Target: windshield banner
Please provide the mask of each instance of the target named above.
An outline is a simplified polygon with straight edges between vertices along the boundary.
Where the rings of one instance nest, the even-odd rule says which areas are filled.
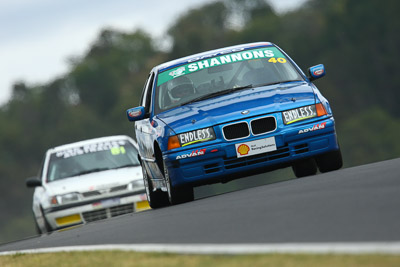
[[[264,47],[259,49],[245,50],[240,52],[213,57],[191,63],[167,70],[159,74],[158,77],[157,86],[158,86],[168,81],[180,76],[198,71],[204,69],[226,64],[243,61],[256,59],[269,58],[285,58],[282,52],[275,47]]]
[[[63,151],[56,152],[56,157],[68,158],[85,154],[98,152],[101,151],[105,151],[110,150],[113,155],[116,154],[120,154],[117,152],[120,152],[121,148],[123,149],[122,154],[124,154],[126,150],[122,147],[126,144],[126,141],[122,140],[118,140],[120,141],[115,141],[98,143],[87,145],[80,147],[71,148]]]

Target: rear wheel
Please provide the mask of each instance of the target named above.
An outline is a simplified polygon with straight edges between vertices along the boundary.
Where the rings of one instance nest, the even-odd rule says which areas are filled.
[[[173,186],[170,178],[168,170],[165,163],[164,161],[163,167],[164,171],[164,175],[167,186],[169,202],[173,205],[188,202],[195,200],[194,199],[194,193],[193,188],[194,187],[185,185],[186,186]]]
[[[155,192],[151,182],[149,176],[148,178],[147,172],[142,163],[142,167],[143,177],[147,198],[149,204],[152,209],[155,209],[169,205],[168,195],[167,193],[162,191],[163,190],[156,190]]]
[[[314,175],[317,173],[317,166],[315,160],[312,158],[308,158],[310,159],[306,159],[298,161],[296,163],[292,165],[292,168],[296,177],[299,178],[307,176]]]
[[[341,150],[339,149],[340,150],[333,151],[320,155],[316,158],[316,162],[321,173],[337,170],[340,169],[343,165],[342,155],[341,154]]]

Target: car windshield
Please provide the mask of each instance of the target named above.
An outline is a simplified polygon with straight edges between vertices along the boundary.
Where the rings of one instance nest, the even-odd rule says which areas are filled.
[[[129,142],[125,140],[118,140],[120,141],[103,142],[95,143],[56,152],[51,154],[49,164],[47,175],[47,182],[50,182],[70,177],[96,172],[112,169],[122,168],[132,166],[139,166],[138,153],[135,147]]]
[[[235,88],[242,90],[277,83],[303,80],[303,78],[292,64],[279,49],[273,46],[258,48],[227,54],[219,55],[193,62],[160,72],[157,78],[157,86],[154,104],[155,115],[169,109],[197,101],[233,92]]]

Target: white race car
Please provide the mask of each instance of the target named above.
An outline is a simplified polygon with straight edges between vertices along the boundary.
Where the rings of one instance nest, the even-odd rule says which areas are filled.
[[[38,177],[28,178],[26,182],[27,187],[35,187],[33,198],[33,211],[38,233],[43,233],[80,224],[108,218],[149,208],[146,198],[142,172],[138,158],[137,145],[134,140],[127,136],[119,135],[92,139],[64,145],[49,149],[46,153],[43,164]]]

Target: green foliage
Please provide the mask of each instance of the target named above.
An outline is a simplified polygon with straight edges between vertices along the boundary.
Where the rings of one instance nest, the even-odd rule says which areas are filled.
[[[245,22],[241,31],[237,33],[236,39],[238,43],[244,43],[258,41],[272,41],[278,43],[277,37],[279,37],[280,19],[266,2],[262,1],[255,1],[253,2],[245,1],[242,8],[245,13],[244,22]]]
[[[109,251],[104,251],[65,252],[53,253],[20,254],[0,256],[0,266],[37,267],[51,267],[55,266],[64,267],[74,266],[97,267],[128,267],[132,266],[139,267],[157,266],[170,267],[182,266],[193,267],[239,267],[243,266],[262,267],[273,267],[277,266],[288,267],[294,266],[299,267],[332,267],[341,266],[364,267],[385,266],[390,267],[399,266],[400,262],[400,255],[390,255],[368,254],[364,255],[338,254],[320,255],[322,254],[293,254],[273,253],[241,255],[186,255],[171,253],[143,253],[131,251],[119,251],[121,250]]]
[[[78,94],[80,102],[99,114],[108,115],[117,104],[121,97],[121,94],[128,91],[122,88],[125,82],[132,76],[139,73],[141,69],[145,68],[148,60],[153,57],[156,52],[152,47],[152,41],[148,35],[141,31],[132,34],[128,34],[110,30],[102,30],[100,36],[84,59],[74,67],[68,78],[69,84],[69,94]],[[132,82],[130,92],[135,91],[133,86],[136,85],[139,92],[142,85]],[[129,97],[138,96],[137,94],[130,93]]]
[[[357,112],[369,106],[377,105],[394,115],[400,116],[400,111],[397,107],[397,99],[400,99],[400,78],[396,73],[400,68],[400,53],[398,48],[400,44],[400,22],[397,18],[397,11],[400,7],[400,2],[393,0],[382,2],[370,0],[361,2],[346,0],[331,0],[323,1],[313,0],[308,3],[307,8],[301,9],[299,14],[304,13],[308,20],[304,31],[305,37],[298,36],[297,42],[291,42],[291,45],[306,41],[295,54],[301,56],[298,61],[306,66],[317,63],[313,61],[320,58],[327,67],[328,75],[324,81],[330,96],[337,97],[340,101],[340,107],[347,112]],[[306,30],[312,27],[317,28],[310,31]],[[341,117],[347,114],[340,114]]]
[[[104,30],[88,53],[81,59],[74,60],[69,74],[41,86],[29,86],[22,82],[15,83],[13,90],[13,96],[9,103],[0,110],[0,121],[2,128],[0,135],[0,191],[3,199],[9,200],[0,202],[1,214],[6,214],[10,221],[0,221],[0,230],[14,219],[31,213],[32,191],[25,188],[25,178],[35,175],[38,171],[44,153],[50,147],[90,138],[118,134],[133,134],[132,125],[128,123],[125,114],[125,109],[138,105],[140,93],[147,75],[151,67],[148,62],[157,64],[161,63],[162,53],[155,50],[152,45],[152,39],[144,32],[125,33],[109,30]],[[10,231],[15,234],[14,238],[22,238],[28,234],[25,230]],[[1,235],[4,242],[10,235]],[[33,226],[29,231],[33,234]]]
[[[398,141],[398,135],[400,131],[400,119],[392,116],[380,108],[374,107],[359,113],[360,114],[354,114],[342,123],[339,123],[338,133],[345,162],[347,166],[353,166],[389,159],[400,157],[400,142]]]
[[[173,40],[173,46],[169,57],[172,59],[189,55],[194,53],[218,48],[227,44],[226,35],[229,30],[226,26],[227,13],[227,9],[222,2],[214,2],[198,9],[191,10],[186,14],[180,17],[174,25],[167,31]]]
[[[346,0],[310,0],[297,10],[284,14],[276,14],[265,0],[220,0],[188,11],[177,19],[167,32],[173,40],[171,51],[163,52],[153,47],[154,40],[146,33],[140,30],[129,33],[111,29],[103,29],[86,54],[71,60],[70,72],[46,84],[32,86],[19,81],[14,84],[12,99],[0,109],[0,122],[2,126],[0,133],[0,194],[5,201],[0,201],[0,211],[9,219],[0,221],[0,232],[15,223],[15,231],[8,230],[13,236],[0,234],[3,238],[12,239],[25,237],[29,234],[21,228],[26,229],[19,219],[31,216],[32,191],[25,188],[25,178],[34,175],[38,171],[44,152],[50,147],[84,139],[115,134],[133,135],[133,126],[126,120],[125,109],[138,105],[142,88],[149,72],[153,66],[171,59],[234,44],[257,41],[272,41],[288,52],[304,71],[309,66],[324,62],[328,75],[315,83],[321,91],[329,100],[335,115],[345,166],[353,166],[400,156],[400,142],[397,136],[400,131],[400,111],[397,107],[400,96],[400,60],[400,23],[397,12],[400,8],[400,1],[388,0],[383,3],[375,0],[366,0],[361,2]],[[280,172],[280,176],[288,178],[287,172]],[[237,186],[244,181],[236,181]]]

